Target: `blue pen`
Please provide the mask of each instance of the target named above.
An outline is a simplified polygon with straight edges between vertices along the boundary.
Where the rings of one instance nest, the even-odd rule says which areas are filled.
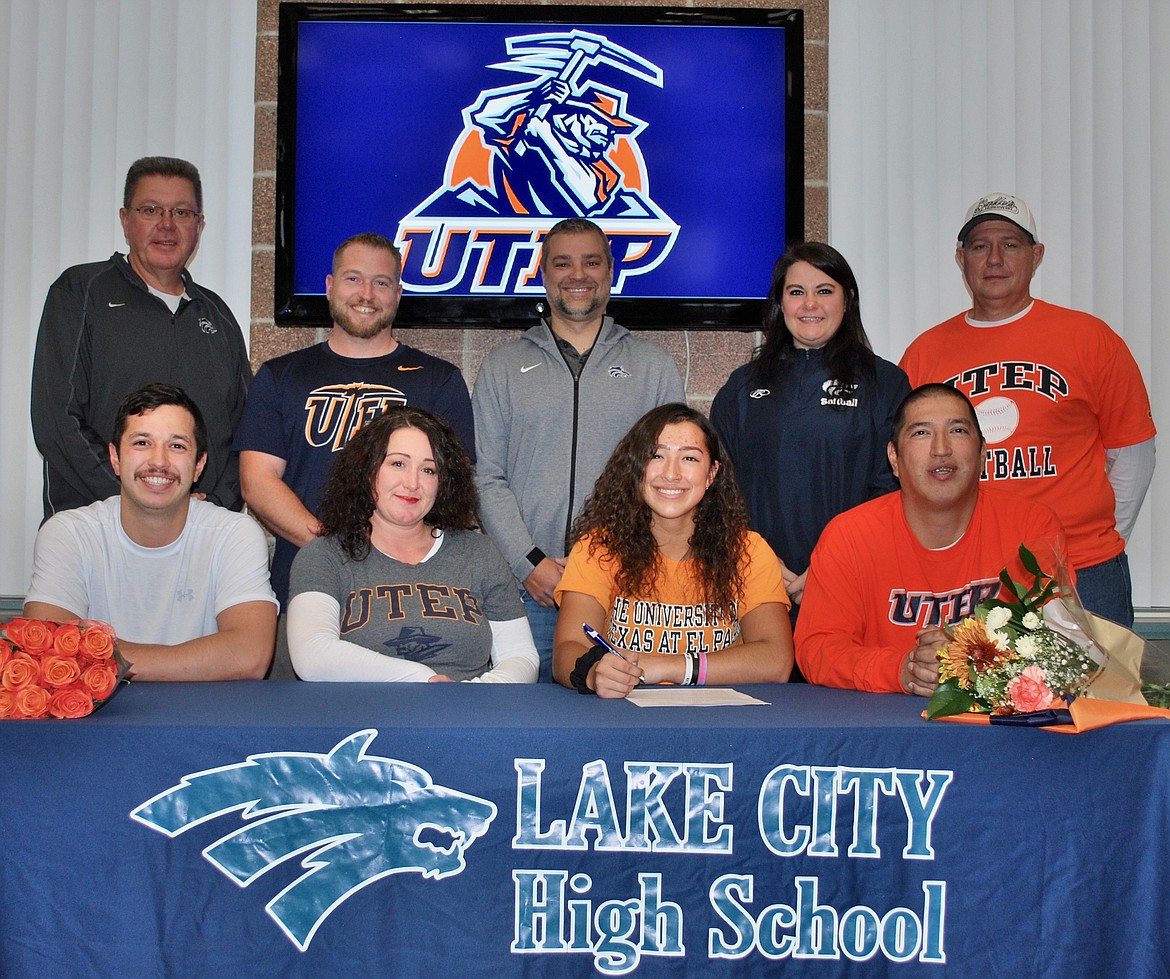
[[[613,646],[593,627],[586,623],[583,626],[583,630],[588,638],[595,644],[624,660],[625,656],[617,649]]]

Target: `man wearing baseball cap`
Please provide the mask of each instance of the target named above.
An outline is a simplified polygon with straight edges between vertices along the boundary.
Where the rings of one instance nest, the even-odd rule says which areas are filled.
[[[967,211],[957,239],[956,259],[972,297],[972,308],[925,332],[910,345],[900,363],[913,385],[941,381],[962,390],[974,402],[987,443],[984,480],[1048,504],[1058,515],[1068,535],[1067,549],[1083,604],[1089,610],[1130,627],[1133,623],[1132,594],[1124,541],[1132,531],[1153,472],[1155,431],[1147,391],[1136,362],[1122,339],[1099,318],[1032,298],[1030,282],[1045,253],[1031,209],[1022,199],[1003,192],[981,197]]]

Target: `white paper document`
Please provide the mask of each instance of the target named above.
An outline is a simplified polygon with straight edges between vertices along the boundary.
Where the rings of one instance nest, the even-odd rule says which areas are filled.
[[[686,686],[652,686],[635,688],[625,699],[640,707],[659,707],[682,706],[692,707],[762,705],[768,703],[730,688]]]

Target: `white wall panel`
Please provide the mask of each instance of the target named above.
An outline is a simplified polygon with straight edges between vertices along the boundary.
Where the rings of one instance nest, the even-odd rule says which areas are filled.
[[[879,352],[895,360],[917,334],[970,304],[952,255],[964,208],[984,192],[999,190],[1017,193],[1033,206],[1047,254],[1034,283],[1034,294],[1059,304],[1085,309],[1104,319],[1126,339],[1143,370],[1163,434],[1164,457],[1129,549],[1138,605],[1170,606],[1170,468],[1165,447],[1170,431],[1170,387],[1160,377],[1170,358],[1161,302],[1155,327],[1154,296],[1158,283],[1170,278],[1170,189],[1170,59],[1158,56],[1170,40],[1170,4],[1149,0],[830,0],[829,67],[830,237],[859,274],[865,322]]]
[[[185,157],[201,168],[208,225],[191,269],[196,279],[223,295],[246,328],[250,303],[251,223],[256,7],[252,0],[5,0],[0,3],[0,164],[0,327],[3,331],[3,354],[0,358],[0,486],[5,532],[0,535],[0,595],[22,595],[28,583],[32,542],[40,517],[40,459],[33,446],[28,416],[29,372],[41,308],[48,285],[68,265],[104,258],[124,246],[117,215],[126,168],[138,157],[158,154]]]

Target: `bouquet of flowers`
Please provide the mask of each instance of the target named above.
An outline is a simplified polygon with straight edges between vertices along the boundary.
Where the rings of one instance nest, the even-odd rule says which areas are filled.
[[[0,624],[0,718],[73,718],[87,716],[112,697],[128,667],[118,654],[115,633],[108,624],[89,620],[61,623],[21,618]]]
[[[1019,550],[1021,562],[1034,579],[1028,588],[1012,580],[1006,568],[999,578],[1015,600],[990,599],[977,606],[974,615],[963,620],[951,633],[951,642],[938,652],[940,684],[927,705],[927,719],[979,711],[1001,716],[1047,710],[1062,698],[1070,699],[1081,694],[1103,665],[1092,654],[1092,644],[1080,645],[1045,621],[1044,606],[1056,596],[1054,579],[1042,571],[1034,555],[1022,544]]]

